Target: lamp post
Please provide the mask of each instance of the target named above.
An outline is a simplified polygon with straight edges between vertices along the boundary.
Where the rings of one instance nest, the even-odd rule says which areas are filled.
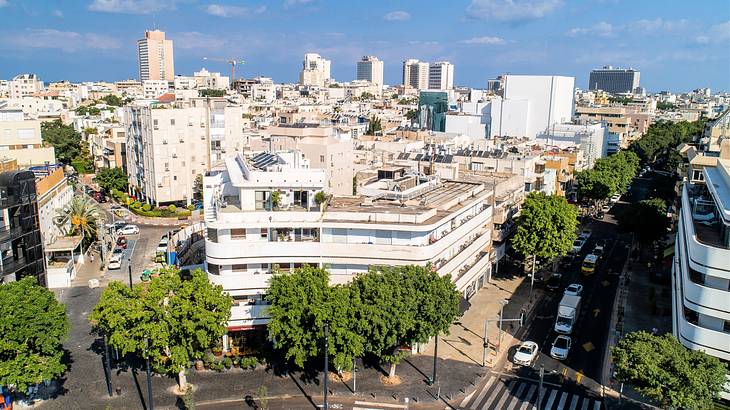
[[[437,362],[438,348],[439,336],[438,333],[435,337],[434,357],[433,358],[433,369],[432,376],[429,381],[428,385],[434,385],[432,384],[436,383],[437,377]]]
[[[148,410],[154,410],[154,402],[152,390],[152,384],[150,362],[148,346],[148,339],[149,338],[145,337],[145,352],[147,381],[148,401]]]
[[[324,390],[324,402],[323,406],[324,410],[328,410],[328,350],[328,325],[326,322],[324,325],[325,348],[324,363],[324,384],[323,382]]]
[[[510,302],[504,299],[500,301],[499,327],[499,336],[498,353],[501,349],[501,345],[503,337],[503,325],[502,327],[503,319],[503,314],[504,306]]]
[[[104,333],[103,338],[105,353],[105,371],[107,388],[109,396],[110,397],[114,396],[112,392],[113,390],[111,376],[112,375],[111,370],[110,363],[111,357],[108,343],[106,334]]]
[[[129,284],[130,290],[133,290],[132,276],[131,259],[130,257],[128,260],[128,274]]]

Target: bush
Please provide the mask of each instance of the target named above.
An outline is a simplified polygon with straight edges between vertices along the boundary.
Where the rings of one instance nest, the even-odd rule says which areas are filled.
[[[240,364],[241,368],[248,369],[252,369],[256,367],[258,363],[258,359],[255,357],[249,356],[245,356],[240,358]]]
[[[130,208],[137,210],[141,208],[142,206],[142,204],[138,201],[134,201],[130,204]]]
[[[172,204],[168,206],[167,207],[168,212],[173,213],[175,213],[177,209],[177,207],[173,204]]]
[[[222,362],[224,366],[226,369],[230,369],[232,366],[232,359],[229,357],[225,357]]]
[[[150,211],[151,209],[151,208],[150,204],[146,203],[142,206],[142,210],[146,212]]]
[[[193,204],[189,204],[191,205],[187,205],[186,209],[191,212],[194,211],[195,207]]]

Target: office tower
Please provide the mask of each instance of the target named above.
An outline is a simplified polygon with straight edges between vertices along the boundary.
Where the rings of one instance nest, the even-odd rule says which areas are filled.
[[[421,91],[419,97],[419,128],[440,132],[445,132],[446,114],[449,110],[448,92],[443,91]]]
[[[0,283],[19,280],[27,276],[34,276],[42,286],[46,286],[46,275],[43,257],[43,250],[39,225],[38,206],[34,173],[26,170],[0,173]]]
[[[428,88],[434,90],[444,90],[453,89],[454,65],[445,61],[431,63],[429,66],[428,83]]]
[[[383,62],[374,56],[363,56],[361,60],[357,62],[357,80],[365,80],[382,87],[383,85]]]
[[[416,59],[408,59],[403,62],[403,85],[418,89],[428,89],[429,73],[429,64],[426,62],[421,62]]]
[[[611,93],[631,93],[639,87],[640,79],[640,72],[631,68],[626,69],[616,68],[609,66],[605,66],[601,69],[596,69],[591,71],[589,78],[589,90],[602,90]]]
[[[170,81],[174,80],[174,71],[173,44],[172,40],[165,39],[165,33],[157,29],[152,31],[145,31],[145,38],[138,40],[138,56],[140,80],[166,80]]]
[[[303,66],[300,76],[300,84],[305,85],[324,86],[330,79],[330,69],[331,61],[323,58],[319,54],[313,53],[306,53],[304,57]]]

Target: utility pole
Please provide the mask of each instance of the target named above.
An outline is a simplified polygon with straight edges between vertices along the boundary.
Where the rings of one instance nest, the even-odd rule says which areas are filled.
[[[356,377],[357,371],[356,362],[356,358],[353,358],[353,394],[357,393],[356,392]]]
[[[508,302],[509,301],[503,299],[500,303],[499,325],[499,337],[498,352],[501,351],[501,345],[503,337],[503,313],[504,307]]]
[[[113,391],[111,376],[112,376],[110,364],[111,358],[110,351],[108,343],[106,334],[104,333],[103,338],[105,353],[105,367],[106,381],[109,397],[113,396],[112,390]]]
[[[544,364],[540,364],[539,379],[539,386],[538,391],[537,410],[541,410],[542,406],[542,396],[543,388],[544,368]]]
[[[128,260],[128,274],[129,284],[130,290],[133,290],[132,276],[131,259],[130,257]]]
[[[438,348],[439,336],[438,333],[435,337],[435,343],[433,361],[433,367],[432,376],[429,381],[428,385],[434,385],[432,384],[436,383],[437,377],[437,360]]]
[[[154,410],[154,405],[152,387],[151,371],[150,366],[150,361],[148,347],[148,339],[149,338],[145,337],[145,345],[146,367],[147,379],[148,401],[148,410]]]
[[[329,410],[328,403],[328,325],[326,322],[324,325],[325,348],[324,363],[324,384],[323,382],[324,390],[324,404],[323,406],[324,410]]]

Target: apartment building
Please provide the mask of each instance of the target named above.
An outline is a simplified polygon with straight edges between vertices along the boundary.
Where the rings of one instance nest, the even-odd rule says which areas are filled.
[[[9,89],[9,95],[11,99],[26,97],[36,93],[42,91],[44,87],[44,83],[40,80],[36,74],[23,74],[15,76],[12,80],[10,80],[8,85]]]
[[[428,88],[434,90],[446,90],[453,89],[454,67],[450,62],[444,61],[440,61],[438,62],[434,62],[429,64],[428,84]]]
[[[330,71],[331,61],[323,58],[319,54],[313,53],[306,53],[304,57],[302,70],[300,74],[300,84],[305,85],[318,86],[322,87],[331,80]]]
[[[40,232],[44,245],[54,242],[56,238],[63,237],[66,232],[55,224],[54,219],[57,215],[56,210],[61,209],[70,203],[74,195],[73,188],[68,182],[64,174],[63,166],[54,166],[43,172],[37,178],[36,185],[39,221]]]
[[[718,156],[712,157],[714,164],[708,164],[701,169],[702,177],[693,181],[685,180],[681,195],[681,205],[672,271],[673,311],[673,333],[685,347],[703,351],[724,361],[730,361],[730,149],[729,140]],[[730,399],[730,393],[724,391],[723,398]]]
[[[229,105],[225,98],[196,98],[165,104],[136,104],[124,108],[124,122],[126,137],[126,153],[130,190],[133,195],[146,202],[156,205],[173,203],[190,204],[193,198],[193,183],[197,175],[202,175],[222,159],[224,155],[242,149],[242,107]]]
[[[625,69],[609,66],[605,66],[601,69],[595,69],[590,72],[589,79],[589,90],[601,90],[610,93],[632,93],[639,88],[640,78],[640,72],[631,68]]]
[[[429,62],[422,62],[416,59],[408,59],[403,62],[403,71],[402,82],[403,86],[409,87],[420,90],[425,90],[429,88]]]
[[[700,148],[711,151],[719,151],[719,148],[721,141],[730,139],[730,109],[727,109],[715,119],[706,123],[703,132],[699,141]]]
[[[587,165],[590,169],[598,159],[606,157],[608,153],[609,132],[605,124],[598,123],[584,125],[568,124],[557,124],[542,132],[537,135],[537,140],[546,146],[562,148],[567,148],[573,146],[577,147],[582,151],[587,162]]]
[[[641,137],[648,129],[652,122],[652,115],[635,106],[615,106],[591,107],[577,106],[575,109],[576,122],[580,124],[590,124],[598,121],[606,123],[609,132],[618,135],[619,143],[621,148],[626,148],[635,140]]]
[[[0,158],[11,159],[15,160],[19,166],[24,167],[34,165],[55,164],[56,160],[53,147],[46,147],[42,140],[40,123],[42,121],[25,119],[22,110],[16,109],[0,109]]]
[[[35,175],[29,171],[12,171],[0,173],[0,284],[22,279],[27,276],[34,276],[42,286],[46,286],[46,273],[44,263],[43,247],[39,223],[37,198],[35,180]]]
[[[166,80],[143,80],[143,94],[145,99],[156,99],[163,95],[167,93],[171,90],[171,86],[170,81]]]
[[[573,116],[574,77],[556,76],[507,75],[503,77],[504,100],[526,101],[526,110],[516,115],[525,119],[526,137],[534,138],[538,133],[547,129],[553,125],[570,122]],[[503,111],[500,107],[499,114],[501,118]],[[498,134],[507,135],[522,136],[513,134]]]
[[[145,37],[137,41],[139,70],[139,77],[140,81],[151,80],[159,80],[174,81],[174,75],[173,41],[165,38],[165,33],[159,30],[152,30],[150,31],[145,31]]]
[[[208,173],[204,180],[205,217],[207,226],[206,261],[210,281],[223,287],[235,298],[228,331],[244,330],[268,323],[264,298],[273,270],[286,271],[308,264],[328,267],[332,283],[347,283],[356,274],[376,265],[430,264],[442,275],[451,274],[458,290],[468,298],[484,285],[490,270],[492,195],[482,184],[427,177],[396,167],[380,169],[376,180],[362,187],[360,196],[347,198],[334,197],[321,206],[315,202],[316,193],[325,187],[325,171],[314,169],[296,150],[282,153],[262,153],[248,158],[241,155],[226,159],[226,169]],[[279,204],[272,203],[274,196],[279,198]]]
[[[367,81],[380,87],[381,89],[384,84],[383,79],[383,72],[384,66],[383,62],[374,56],[363,56],[361,60],[357,62],[356,80]]]
[[[98,126],[98,132],[89,136],[90,150],[96,168],[112,168],[119,167],[127,174],[126,147],[126,135],[124,126],[116,126],[105,129]]]

